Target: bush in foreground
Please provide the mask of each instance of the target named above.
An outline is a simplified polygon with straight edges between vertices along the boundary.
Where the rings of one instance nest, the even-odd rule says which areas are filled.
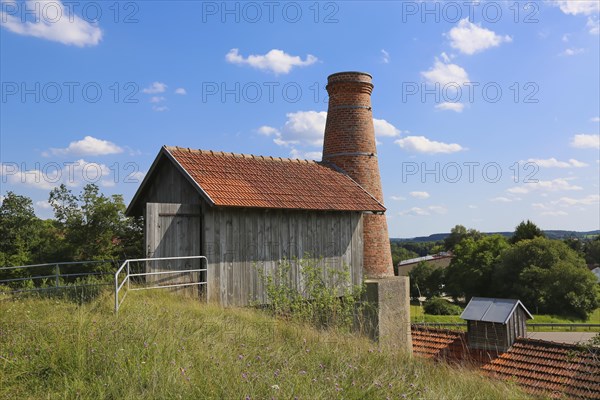
[[[351,335],[320,330],[270,317],[251,309],[225,309],[161,292],[131,292],[117,317],[112,310],[112,296],[108,293],[84,305],[53,299],[0,300],[0,398],[13,399],[29,398],[136,399],[142,398],[225,399],[342,399],[465,399],[522,399],[527,397],[514,386],[486,379],[472,371],[410,358],[398,352],[382,352],[371,341]]]

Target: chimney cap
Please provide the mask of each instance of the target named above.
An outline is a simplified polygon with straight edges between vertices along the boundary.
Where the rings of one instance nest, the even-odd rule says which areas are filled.
[[[372,75],[368,73],[359,71],[341,71],[343,72],[339,72],[331,74],[328,77],[328,79],[335,77],[339,75],[346,75],[350,74],[355,75],[365,75],[371,78],[372,80]]]

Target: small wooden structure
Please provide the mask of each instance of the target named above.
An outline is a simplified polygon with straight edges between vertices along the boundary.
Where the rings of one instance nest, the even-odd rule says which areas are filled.
[[[503,352],[507,351],[518,337],[526,337],[527,333],[526,328],[526,320],[534,318],[519,300],[473,297],[461,315],[461,318],[466,320],[468,328],[467,335],[467,340],[469,348]]]
[[[271,274],[282,260],[301,259],[307,255],[320,261],[323,271],[332,268],[340,270],[349,268],[352,282],[358,285],[363,279],[363,213],[382,214],[385,207],[347,175],[331,167],[327,163],[197,150],[163,146],[128,208],[127,215],[145,216],[146,257],[206,256],[208,260],[206,295],[209,301],[217,302],[225,306],[242,306],[254,301],[261,303],[267,302],[264,286],[260,274]],[[297,265],[293,262],[289,281],[301,289],[301,275]],[[187,266],[174,263],[169,268],[183,269]],[[155,267],[149,264],[145,267],[151,272]]]

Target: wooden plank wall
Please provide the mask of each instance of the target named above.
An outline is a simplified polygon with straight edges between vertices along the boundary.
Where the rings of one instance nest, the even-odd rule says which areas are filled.
[[[146,233],[145,237],[147,253],[146,258],[152,258],[195,256],[201,255],[201,205],[187,204],[153,203],[146,203]],[[206,264],[198,259],[187,259],[185,260],[162,260],[145,262],[145,272],[175,271],[201,268]],[[146,282],[156,285],[167,285],[181,283],[199,282],[201,278],[201,273],[190,273],[171,274],[157,275],[150,275],[146,277]],[[199,294],[198,286],[190,286],[183,289],[176,289],[192,295]]]
[[[350,267],[353,284],[359,284],[362,279],[363,249],[362,234],[362,215],[358,213],[324,212],[310,212],[283,210],[262,210],[204,207],[203,215],[204,233],[203,252],[209,260],[208,285],[209,300],[221,303],[225,306],[244,306],[253,301],[266,304],[267,300],[259,269],[264,274],[271,274],[282,259],[292,260],[310,254],[312,258],[323,257],[319,264],[323,269],[330,268],[341,270],[346,266]],[[292,283],[301,289],[301,276],[297,265],[293,261],[289,278]]]

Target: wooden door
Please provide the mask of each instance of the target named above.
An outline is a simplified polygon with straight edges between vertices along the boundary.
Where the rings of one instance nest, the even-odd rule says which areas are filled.
[[[185,204],[153,203],[147,203],[145,225],[146,258],[153,258],[195,256],[201,255],[201,210],[199,205]],[[187,259],[185,260],[166,260],[150,261],[145,264],[146,272],[173,271],[204,268],[206,263],[199,259]],[[180,274],[149,275],[145,281],[153,285],[167,285],[205,281],[206,273],[178,273]],[[202,288],[206,286],[187,286],[183,292],[196,295],[204,291],[198,291],[198,287]]]

